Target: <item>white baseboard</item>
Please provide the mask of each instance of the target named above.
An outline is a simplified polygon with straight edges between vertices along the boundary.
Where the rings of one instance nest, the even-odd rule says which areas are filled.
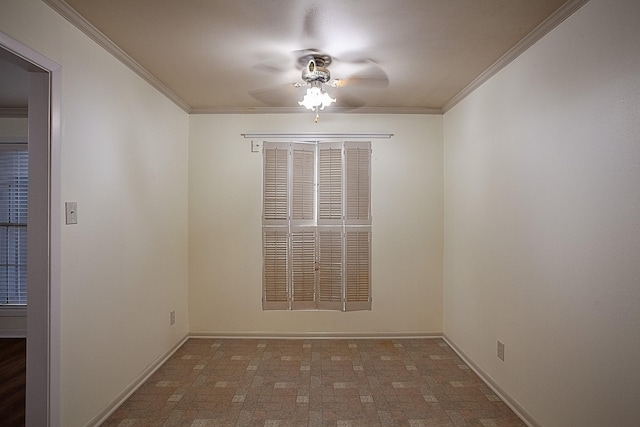
[[[278,333],[257,331],[244,333],[218,331],[220,332],[198,332],[190,333],[190,338],[215,338],[238,339],[411,339],[438,338],[442,338],[442,332],[426,332],[404,333],[356,333],[302,332]]]
[[[530,427],[542,427],[542,425],[516,400],[503,390],[487,372],[478,365],[445,334],[441,335],[445,341],[472,370],[501,398],[522,420],[526,424]]]
[[[166,352],[155,360],[110,403],[87,423],[86,422],[85,427],[94,426],[99,426],[114,412],[157,370],[189,339],[189,335],[187,334]]]

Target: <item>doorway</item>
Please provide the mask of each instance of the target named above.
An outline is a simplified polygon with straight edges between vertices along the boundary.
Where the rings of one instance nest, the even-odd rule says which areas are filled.
[[[59,281],[58,277],[60,237],[59,228],[61,214],[55,212],[59,206],[59,175],[51,172],[60,164],[57,152],[58,141],[57,128],[58,117],[59,65],[17,41],[0,32],[0,61],[22,72],[16,73],[26,79],[28,89],[18,88],[18,92],[0,89],[0,93],[14,97],[10,99],[0,99],[0,115],[25,116],[27,124],[27,139],[29,163],[28,172],[27,271],[26,339],[26,408],[25,426],[59,426],[59,391],[60,387],[59,370]],[[0,85],[12,85],[10,78],[2,78]],[[15,314],[19,314],[19,307],[14,307]],[[5,102],[15,103],[14,108]],[[26,94],[26,99],[18,99]]]

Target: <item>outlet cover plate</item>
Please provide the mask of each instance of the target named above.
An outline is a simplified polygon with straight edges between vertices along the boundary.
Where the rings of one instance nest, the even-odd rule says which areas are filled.
[[[505,344],[498,340],[497,343],[497,357],[503,361],[505,360]]]

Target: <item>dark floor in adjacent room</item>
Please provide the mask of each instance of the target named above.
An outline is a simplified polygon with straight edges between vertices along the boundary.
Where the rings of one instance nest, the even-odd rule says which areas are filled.
[[[103,426],[352,426],[521,426],[525,425],[509,408],[456,354],[443,339],[201,339],[191,338],[124,403],[112,415]]]
[[[5,427],[17,427],[24,426],[25,422],[25,395],[26,373],[26,339],[22,338],[2,338],[0,341],[0,424]]]

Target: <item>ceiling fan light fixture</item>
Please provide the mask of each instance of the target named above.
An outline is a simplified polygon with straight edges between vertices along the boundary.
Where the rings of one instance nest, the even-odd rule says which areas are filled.
[[[304,97],[303,100],[298,102],[298,104],[312,111],[316,111],[316,109],[324,110],[325,107],[330,105],[334,102],[336,102],[336,99],[331,97],[329,94],[320,87],[316,86],[311,86],[313,87],[308,88]]]

